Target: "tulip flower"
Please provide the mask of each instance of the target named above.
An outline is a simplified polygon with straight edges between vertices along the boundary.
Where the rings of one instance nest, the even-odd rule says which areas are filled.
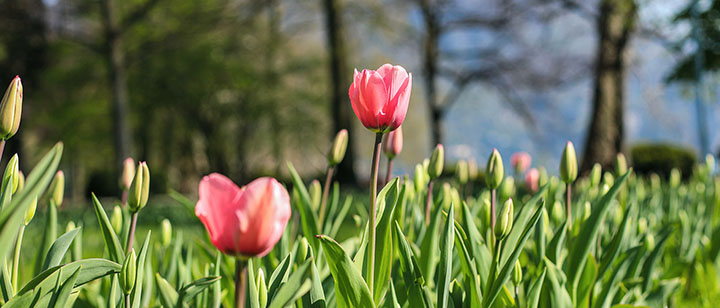
[[[128,157],[123,162],[123,167],[121,176],[120,181],[120,188],[125,191],[129,189],[131,185],[135,175],[135,163],[132,158]]]
[[[511,157],[511,164],[515,171],[518,175],[524,172],[530,167],[532,159],[530,155],[526,152],[515,152]]]
[[[538,169],[534,168],[531,168],[525,175],[525,182],[526,186],[530,191],[535,192],[538,190],[539,186],[539,173]]]
[[[402,123],[407,113],[412,85],[412,76],[403,67],[386,64],[375,71],[365,69],[359,72],[355,70],[353,82],[349,89],[349,95],[352,105],[353,111],[367,129],[377,133],[386,133],[397,129]]]

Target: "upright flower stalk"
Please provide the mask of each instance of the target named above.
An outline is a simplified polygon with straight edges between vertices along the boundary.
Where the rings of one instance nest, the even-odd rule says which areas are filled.
[[[487,186],[491,191],[490,204],[491,204],[490,217],[490,229],[494,231],[496,224],[496,201],[497,189],[501,184],[504,177],[504,169],[501,155],[497,149],[493,149],[486,166],[486,171],[485,178]],[[490,235],[494,237],[494,232]],[[494,243],[494,239],[489,242]]]
[[[429,225],[431,218],[431,212],[432,202],[433,198],[432,195],[434,180],[438,178],[442,173],[444,166],[444,148],[442,144],[438,144],[434,150],[432,154],[429,162],[427,171],[429,176],[425,209],[425,220],[426,226],[430,226]]]
[[[148,203],[150,176],[149,169],[146,162],[140,162],[135,173],[132,183],[130,186],[128,198],[128,208],[132,215],[130,227],[128,234],[126,246],[126,252],[132,248],[137,221],[138,213]]]
[[[367,283],[372,295],[374,283],[375,245],[375,231],[377,183],[379,160],[383,134],[396,130],[402,123],[406,115],[409,102],[412,84],[412,76],[403,67],[386,64],[375,70],[364,69],[361,73],[355,70],[353,81],[349,88],[349,95],[354,113],[367,129],[376,134],[373,150],[373,155],[371,169],[370,197],[369,226],[369,253]]]
[[[319,221],[321,225],[324,221],[327,201],[332,180],[335,168],[343,159],[346,152],[348,141],[348,131],[345,129],[341,129],[336,135],[331,149],[327,157],[328,167],[319,210]]]
[[[574,146],[572,142],[568,141],[563,151],[559,168],[560,175],[562,180],[566,186],[566,194],[565,198],[567,227],[569,232],[572,228],[572,223],[571,190],[572,184],[577,177],[578,170],[577,169],[577,161]]]
[[[19,128],[21,117],[23,97],[23,87],[19,76],[15,76],[8,87],[0,103],[0,157],[1,159],[6,141],[16,134]]]

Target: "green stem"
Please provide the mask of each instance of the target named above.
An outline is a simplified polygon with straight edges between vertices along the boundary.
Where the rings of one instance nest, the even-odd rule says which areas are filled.
[[[565,198],[566,204],[566,211],[567,227],[568,231],[572,231],[571,200],[571,184],[567,182],[566,187],[566,200]]]
[[[428,184],[426,201],[425,216],[425,222],[426,226],[429,226],[431,218],[430,219],[431,214],[432,198],[432,193],[434,181],[431,179]]]
[[[384,185],[387,185],[389,182],[392,176],[392,170],[393,162],[393,158],[388,158],[388,162],[387,167],[385,178]]]
[[[374,278],[375,253],[376,239],[376,227],[375,223],[376,217],[376,202],[379,161],[379,157],[381,152],[381,148],[383,133],[377,133],[374,146],[371,174],[370,193],[370,202],[371,200],[369,216],[369,231],[370,235],[369,237],[370,251],[368,267],[368,284],[371,295],[373,294]]]
[[[491,220],[491,226],[490,230],[491,236],[491,243],[495,244],[496,242],[495,236],[494,232],[496,223],[496,196],[497,190],[492,188],[491,193],[491,214],[490,212]]]
[[[246,259],[241,257],[236,260],[235,283],[235,308],[244,308],[245,306],[246,291],[247,285],[247,265],[248,263]]]
[[[126,294],[125,297],[125,308],[129,308],[131,307],[130,298],[130,294]]]
[[[17,292],[19,288],[18,283],[18,269],[19,267],[20,253],[24,234],[25,226],[23,223],[20,227],[18,236],[16,242],[13,260],[12,271],[12,285],[14,289],[14,292]]]
[[[136,212],[132,214],[132,219],[128,235],[128,238],[125,251],[127,255],[131,249],[133,244],[135,229],[136,229],[137,219],[138,213]]]
[[[319,221],[321,230],[322,230],[324,222],[327,200],[329,195],[329,191],[335,167],[330,165],[328,168],[325,182],[321,201],[319,213]]]

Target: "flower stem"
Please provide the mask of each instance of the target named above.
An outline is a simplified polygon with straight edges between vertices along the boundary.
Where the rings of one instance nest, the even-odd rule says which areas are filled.
[[[235,282],[235,308],[244,308],[245,306],[246,291],[247,277],[247,260],[239,257],[236,261]]]
[[[20,227],[18,236],[16,242],[13,260],[11,282],[15,292],[17,292],[19,287],[18,284],[18,274],[20,254],[24,233],[25,227],[23,223]]]
[[[134,235],[136,227],[138,213],[136,212],[132,214],[132,218],[130,227],[128,235],[128,238],[126,246],[125,252],[128,253],[132,247],[134,239]]]
[[[376,227],[375,223],[376,215],[376,203],[377,187],[379,163],[379,159],[383,135],[383,133],[377,133],[375,141],[374,148],[371,173],[370,198],[369,226],[370,238],[369,236],[370,251],[368,267],[368,284],[371,295],[373,294],[374,278],[375,253],[376,241]]]
[[[387,185],[389,182],[392,176],[392,170],[393,162],[393,158],[388,158],[387,168],[384,183],[384,185]]]
[[[6,142],[6,140],[4,139],[0,139],[0,159],[2,159],[2,154],[3,154]]]
[[[321,201],[319,213],[319,220],[321,231],[322,231],[324,220],[326,208],[327,201],[330,187],[335,167],[330,165],[328,168],[325,182]]]
[[[125,308],[129,308],[131,307],[130,298],[130,294],[126,294],[125,297]]]
[[[426,226],[429,226],[430,222],[432,199],[432,193],[434,181],[431,179],[428,184],[426,201],[425,214],[425,222]]]
[[[571,205],[571,184],[567,182],[566,187],[566,209],[567,229],[569,231],[571,231],[572,227]]]
[[[491,240],[490,242],[494,244],[495,242],[495,233],[494,233],[496,222],[496,196],[497,190],[492,188],[491,193],[491,214],[490,212],[491,220],[491,226],[490,230],[491,236]]]

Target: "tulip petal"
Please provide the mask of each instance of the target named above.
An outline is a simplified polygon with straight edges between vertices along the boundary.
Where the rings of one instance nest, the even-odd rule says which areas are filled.
[[[268,253],[274,246],[281,236],[290,217],[289,195],[284,187],[277,180],[267,177],[259,178],[248,184],[240,202],[247,205],[243,211],[235,211],[240,223],[240,230],[241,238],[237,239],[236,245],[243,254],[261,257]]]
[[[363,70],[363,79],[360,84],[359,91],[360,104],[366,108],[365,121],[362,122],[367,128],[369,124],[371,128],[381,128],[381,123],[378,118],[383,114],[383,108],[387,103],[389,98],[387,89],[381,75],[375,71],[369,70]]]
[[[412,76],[410,73],[403,83],[399,89],[397,94],[392,98],[385,108],[386,108],[386,114],[390,117],[386,120],[390,131],[394,130],[401,125],[405,118],[407,111],[409,103],[410,96],[412,88]]]
[[[235,210],[243,205],[238,203],[243,194],[243,190],[233,183],[229,178],[217,173],[213,173],[203,178],[199,185],[199,199],[195,209],[195,213],[203,223],[209,233],[211,241],[217,248],[226,253],[233,253],[234,243],[232,235],[238,233],[234,230],[237,226],[238,222],[235,215],[227,215],[227,213]]]
[[[398,93],[403,85],[405,81],[408,77],[407,71],[401,66],[393,66],[390,64],[385,64],[378,69],[378,73],[380,73],[383,77],[384,81],[389,93],[389,97],[394,98]]]

